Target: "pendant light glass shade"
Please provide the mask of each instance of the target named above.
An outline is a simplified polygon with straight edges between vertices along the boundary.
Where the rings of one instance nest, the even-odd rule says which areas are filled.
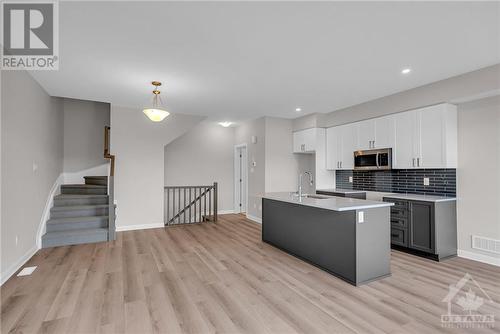
[[[161,84],[160,82],[154,81],[151,83],[156,87],[153,91],[154,97],[153,95],[152,107],[143,109],[143,112],[151,121],[156,122],[160,122],[167,117],[170,113],[162,108],[162,103],[160,95],[160,91],[158,90],[158,86],[162,85]]]

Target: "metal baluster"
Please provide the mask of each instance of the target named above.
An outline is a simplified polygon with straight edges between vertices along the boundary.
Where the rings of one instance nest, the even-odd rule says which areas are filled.
[[[183,214],[184,225],[186,222],[186,188],[182,189],[184,190],[184,196],[183,194],[184,199],[184,203],[183,210],[184,210]]]
[[[192,194],[191,187],[189,187],[189,223],[193,222],[192,221],[192,212],[191,214],[192,208],[191,204],[192,200]]]
[[[201,224],[202,220],[202,199],[201,201],[202,189],[204,188],[200,187],[199,188],[200,193],[199,204],[199,221]]]
[[[180,224],[181,222],[181,187],[178,187],[177,190],[177,195],[179,195],[179,207],[177,209],[177,224]]]
[[[208,192],[209,200],[209,216],[212,222],[213,219],[212,214],[212,187],[210,187]]]
[[[196,203],[197,193],[197,188],[195,187],[193,188],[194,194],[193,204],[194,206],[193,210],[194,212],[194,221],[192,222],[196,222],[197,220],[197,212],[196,208],[197,202]]]
[[[166,209],[167,213],[166,218],[165,225],[168,225],[169,219],[169,213],[170,195],[170,189],[168,188],[166,188],[166,195],[167,193],[166,200]]]
[[[218,186],[217,182],[214,182],[214,221],[217,221],[218,219]]]
[[[204,222],[207,218],[207,207],[206,209],[207,201],[207,192],[208,188],[204,188]]]
[[[172,216],[171,223],[172,225],[175,224],[175,220],[176,210],[175,211],[176,196],[175,187],[173,187],[172,190],[172,198],[173,196],[172,203]]]

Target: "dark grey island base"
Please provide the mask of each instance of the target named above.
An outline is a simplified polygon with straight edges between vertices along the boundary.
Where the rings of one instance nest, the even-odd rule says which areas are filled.
[[[390,207],[383,207],[338,211],[265,198],[262,199],[262,240],[286,252],[310,263],[354,285],[360,285],[375,280],[390,276]],[[364,217],[363,222],[358,222],[360,211]]]

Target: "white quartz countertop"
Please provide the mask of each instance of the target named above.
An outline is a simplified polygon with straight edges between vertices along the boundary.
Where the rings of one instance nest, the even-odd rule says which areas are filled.
[[[407,200],[423,201],[430,202],[441,202],[452,201],[456,201],[456,197],[451,197],[437,196],[429,195],[409,194],[391,194],[384,197],[391,198]]]
[[[394,205],[393,203],[386,202],[363,200],[359,199],[321,195],[314,195],[324,198],[317,198],[305,197],[299,198],[297,194],[288,192],[275,192],[271,193],[266,193],[261,197],[268,199],[291,203],[335,211],[345,211],[365,209],[388,207]]]
[[[318,189],[315,191],[327,192],[331,192],[347,194],[362,193],[366,193],[366,191],[360,190],[347,189],[339,188],[331,188],[327,189]]]

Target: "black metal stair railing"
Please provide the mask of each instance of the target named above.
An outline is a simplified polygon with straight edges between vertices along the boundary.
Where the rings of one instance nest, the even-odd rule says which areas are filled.
[[[199,223],[209,221],[217,221],[217,206],[218,198],[217,194],[218,190],[217,181],[213,185],[199,186],[164,186],[165,210],[165,217],[164,222],[167,226],[183,224]]]

